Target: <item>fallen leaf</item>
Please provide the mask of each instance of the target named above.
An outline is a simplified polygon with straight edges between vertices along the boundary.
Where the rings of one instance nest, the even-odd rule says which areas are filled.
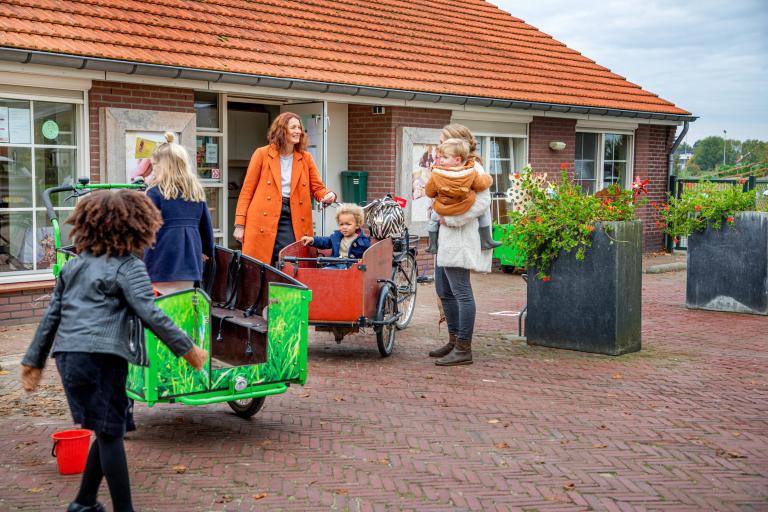
[[[377,462],[380,464],[386,465],[390,463],[389,459],[385,458],[381,458],[380,460],[379,458]]]
[[[341,397],[335,397],[334,400],[338,402],[345,401],[345,398]]]
[[[178,474],[182,474],[187,472],[186,471],[188,470],[188,467],[184,465],[181,464],[173,466],[174,471]]]
[[[563,485],[563,488],[567,490],[572,490],[576,488],[575,484],[571,482],[570,482]]]
[[[35,487],[36,488],[31,488],[27,490],[28,492],[33,493],[39,493],[43,491],[44,490],[43,488]]]
[[[429,375],[424,377],[426,378],[424,379],[430,380],[434,378],[434,377]]]
[[[602,424],[597,428],[601,430],[606,430],[608,427],[606,425]]]
[[[232,495],[223,495],[214,502],[219,503],[228,503],[232,501],[234,499]]]
[[[305,398],[309,398],[311,394],[307,393],[305,394],[300,395],[300,397]]]
[[[504,442],[499,442],[501,443],[497,443],[494,445],[496,448],[503,449],[509,448],[509,447],[508,443]]]
[[[496,419],[491,419],[486,422],[490,424],[495,424],[500,423],[500,420]]]
[[[5,370],[0,370],[0,375],[5,375],[9,374],[9,371]]]
[[[260,492],[252,496],[254,500],[259,500],[264,498],[267,497],[268,494],[265,492]]]
[[[621,379],[622,377],[622,375],[618,373],[614,374],[613,373],[612,379]]]
[[[332,492],[337,495],[347,495],[349,494],[349,490],[345,489],[337,489]]]
[[[594,443],[593,448],[606,448],[609,446],[605,444],[595,444]]]
[[[721,448],[717,448],[714,453],[718,456],[725,456],[729,458],[738,458],[736,459],[746,458],[746,455],[743,454],[739,452],[733,451],[728,451]]]

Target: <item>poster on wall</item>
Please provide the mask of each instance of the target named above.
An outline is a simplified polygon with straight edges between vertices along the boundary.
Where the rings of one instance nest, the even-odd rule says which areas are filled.
[[[157,146],[165,141],[164,132],[138,131],[125,131],[125,138],[126,172],[127,179],[131,182],[140,177],[145,179],[152,173],[151,158],[153,152]],[[175,132],[174,136],[176,141],[179,141],[179,134]]]
[[[437,145],[433,144],[413,144],[411,149],[413,166],[411,173],[411,193],[412,201],[410,222],[428,222],[431,211],[432,199],[426,196],[425,191],[426,184],[429,179],[431,166],[435,163]]]

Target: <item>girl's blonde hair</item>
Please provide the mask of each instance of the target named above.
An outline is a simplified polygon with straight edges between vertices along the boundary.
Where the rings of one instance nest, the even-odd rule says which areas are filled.
[[[362,208],[358,205],[351,203],[343,203],[338,209],[336,213],[336,221],[338,225],[340,216],[346,214],[353,215],[353,216],[358,227],[362,227],[364,222],[364,212]]]
[[[473,159],[481,163],[481,159],[477,152],[477,141],[470,131],[466,126],[457,123],[453,123],[443,127],[441,131],[441,137],[446,140],[455,138],[464,139],[469,145],[469,152],[468,159]]]
[[[180,198],[188,201],[199,202],[205,201],[205,192],[197,177],[193,172],[190,166],[187,151],[183,146],[174,142],[174,134],[170,132],[165,132],[164,136],[167,141],[158,145],[153,152],[151,159],[153,168],[153,181],[152,186],[156,186],[164,198],[170,200]]]

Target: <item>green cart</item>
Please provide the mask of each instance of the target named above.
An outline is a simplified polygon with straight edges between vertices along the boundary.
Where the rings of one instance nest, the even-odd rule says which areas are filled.
[[[499,259],[502,271],[506,273],[512,273],[517,269],[524,269],[526,266],[526,254],[516,249],[509,242],[509,238],[512,228],[511,224],[498,224],[494,223],[493,228],[493,237],[495,240],[504,241],[503,245],[496,248],[493,253],[493,257]]]
[[[130,366],[127,387],[128,397],[151,406],[158,403],[180,403],[188,405],[203,405],[226,402],[238,416],[247,418],[260,411],[266,396],[284,393],[290,384],[305,384],[307,375],[308,306],[312,292],[298,281],[270,266],[229,249],[217,246],[214,257],[207,262],[202,286],[165,295],[156,299],[157,305],[202,348],[209,352],[209,358],[202,371],[196,371],[181,358],[176,358],[170,351],[151,331],[143,329],[149,360],[149,367]],[[57,276],[66,261],[75,256],[71,246],[62,246],[60,225],[50,196],[62,193],[70,194],[58,206],[97,189],[128,188],[142,190],[146,188],[143,183],[123,184],[90,184],[88,179],[83,178],[77,183],[46,189],[44,200],[53,229],[56,255],[52,273]]]

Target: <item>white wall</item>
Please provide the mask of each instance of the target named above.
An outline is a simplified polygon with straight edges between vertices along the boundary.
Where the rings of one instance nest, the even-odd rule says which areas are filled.
[[[327,147],[328,152],[327,159],[328,164],[326,186],[335,192],[341,201],[341,171],[348,170],[348,105],[344,103],[334,103],[328,102]],[[326,236],[336,229],[335,214],[335,208],[327,208],[325,215]]]

